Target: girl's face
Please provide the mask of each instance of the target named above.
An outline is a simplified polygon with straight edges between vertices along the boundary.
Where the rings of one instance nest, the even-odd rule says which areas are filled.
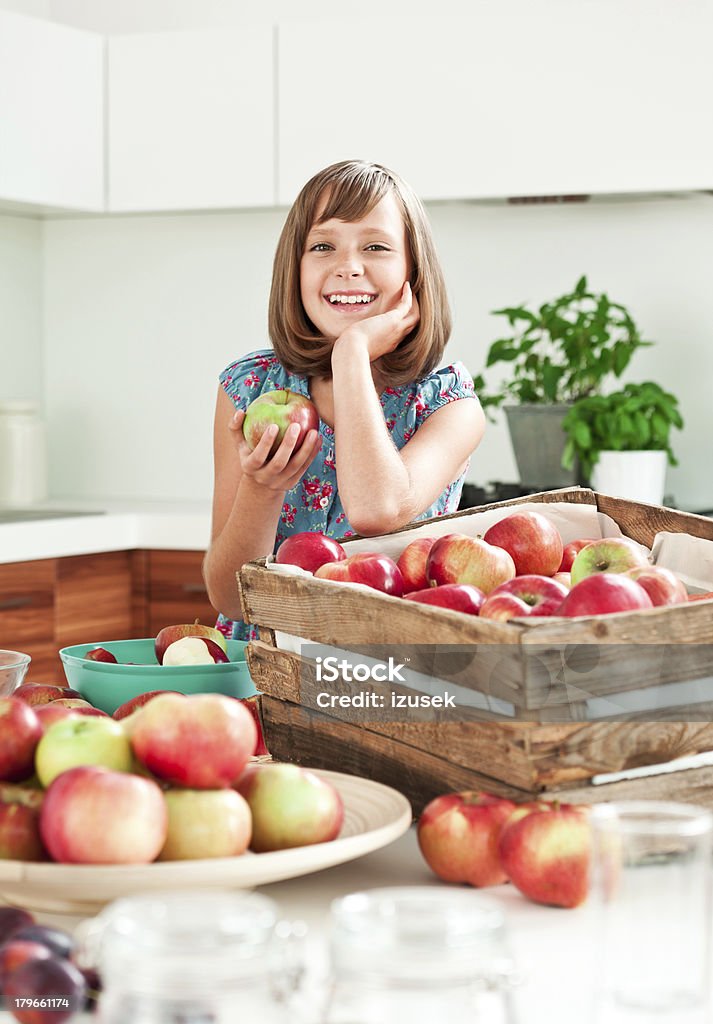
[[[314,223],[307,236],[300,266],[300,282],[302,303],[309,319],[322,336],[333,341],[351,324],[393,308],[400,298],[404,283],[409,279],[412,268],[406,229],[397,197],[391,191],[361,220],[350,222],[334,219],[319,224],[319,217],[327,199],[320,200]]]

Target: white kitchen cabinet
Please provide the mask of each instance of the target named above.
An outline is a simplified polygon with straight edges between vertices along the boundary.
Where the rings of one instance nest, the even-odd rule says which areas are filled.
[[[708,0],[653,4],[645,0],[630,0],[626,3],[524,5],[514,19],[510,5],[473,5],[474,15],[460,19],[370,19],[367,37],[354,22],[284,23],[279,28],[279,202],[290,203],[308,176],[332,161],[357,157],[387,164],[407,179],[424,199],[439,199],[685,190],[713,187],[713,133],[708,128],[713,101],[713,65],[707,53],[713,27]]]
[[[103,78],[104,40],[100,35],[62,26],[51,22],[0,11],[0,201],[74,210],[96,211],[103,209],[104,191],[103,158]]]
[[[273,27],[264,25],[241,29],[153,33],[110,38],[108,44],[109,211],[150,211],[264,206],[274,204]]]

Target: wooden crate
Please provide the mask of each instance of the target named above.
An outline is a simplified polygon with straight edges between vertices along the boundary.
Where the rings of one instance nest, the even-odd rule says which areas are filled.
[[[238,575],[244,617],[260,626],[260,640],[248,645],[248,660],[252,677],[263,694],[262,709],[268,746],[277,758],[369,776],[402,789],[417,809],[436,794],[455,788],[485,788],[522,799],[545,792],[583,801],[643,794],[713,803],[713,767],[595,786],[590,780],[598,775],[638,768],[713,749],[713,660],[713,602],[601,617],[496,623],[306,577],[279,575],[251,562]],[[277,649],[276,630],[349,651],[375,644],[477,645],[498,658],[496,697],[508,700],[514,711],[507,717],[491,712],[472,712],[462,721],[391,721],[347,718],[317,709],[305,696],[314,692],[314,664],[297,654]],[[447,516],[457,532],[459,518],[492,508],[505,510],[522,503],[564,501],[592,504],[618,522],[623,534],[649,546],[659,531],[678,532],[713,540],[712,519],[608,497],[573,487]],[[616,715],[616,720],[584,721],[588,696],[605,697],[693,679],[711,683],[711,700],[689,705],[674,704],[652,716],[651,711]],[[581,701],[572,699],[574,681],[558,671],[563,650],[596,651],[597,671],[589,671]],[[483,672],[475,667],[458,685],[483,690]]]

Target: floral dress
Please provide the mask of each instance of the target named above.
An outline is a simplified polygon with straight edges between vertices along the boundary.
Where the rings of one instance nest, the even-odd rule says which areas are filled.
[[[295,487],[286,493],[276,532],[275,549],[290,535],[304,531],[319,532],[339,540],[356,534],[348,522],[337,488],[334,437],[334,429],[320,420],[321,448]],[[473,381],[464,364],[458,362],[436,370],[416,383],[387,388],[380,397],[386,424],[395,445],[401,450],[418,428],[433,412],[452,401],[474,397]],[[253,352],[229,365],[220,376],[220,383],[237,408],[243,410],[264,391],[288,389],[309,397],[309,377],[290,373],[285,370],[271,348]],[[465,475],[465,470],[460,477],[448,485],[435,502],[415,519],[420,520],[457,511]],[[257,629],[241,621],[230,620],[221,614],[216,625],[227,637],[242,640],[257,637]]]

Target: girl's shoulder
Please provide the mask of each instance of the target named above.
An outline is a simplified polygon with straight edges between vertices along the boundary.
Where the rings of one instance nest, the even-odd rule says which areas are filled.
[[[298,390],[297,379],[284,368],[272,349],[259,349],[239,358],[223,370],[219,377],[220,384],[229,396],[237,401],[244,400],[251,401],[264,390],[289,389]]]
[[[411,410],[415,413],[417,425],[439,408],[451,402],[465,398],[474,398],[475,394],[472,376],[462,362],[456,361],[433,371],[418,381],[399,387],[385,389],[385,395],[406,411]]]

